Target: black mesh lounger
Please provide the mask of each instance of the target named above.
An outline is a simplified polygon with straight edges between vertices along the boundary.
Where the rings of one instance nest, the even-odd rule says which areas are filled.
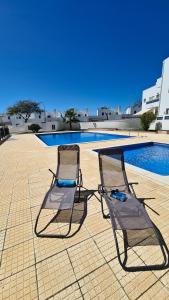
[[[58,147],[58,160],[57,169],[55,174],[50,170],[53,174],[53,177],[50,189],[46,194],[37,217],[35,225],[35,234],[40,237],[56,237],[60,238],[67,237],[71,230],[72,218],[74,206],[75,198],[75,194],[78,193],[78,197],[77,202],[80,198],[80,189],[82,185],[82,176],[80,168],[80,149],[78,145],[64,145]],[[70,210],[70,216],[68,230],[66,234],[43,233],[46,228],[57,218],[62,210]],[[57,214],[52,218],[42,230],[38,231],[37,230],[38,221],[41,213],[42,209],[46,209],[57,210]],[[76,185],[71,187],[61,187],[56,184],[58,179],[67,180],[75,180]]]
[[[164,247],[168,254],[168,249],[166,250],[166,246],[164,241],[160,233],[150,219],[147,212],[144,207],[142,203],[137,199],[132,185],[138,183],[128,183],[127,176],[125,170],[124,158],[123,151],[119,148],[113,149],[109,148],[107,149],[103,149],[99,151],[99,165],[101,181],[101,185],[99,185],[99,193],[101,197],[101,205],[103,217],[106,218],[110,217],[112,225],[114,235],[118,258],[120,263],[123,268],[128,271],[132,271],[152,269],[160,269],[166,266],[166,254],[164,250]],[[153,265],[147,265],[139,267],[127,267],[127,249],[131,246],[132,242],[128,240],[129,234],[131,237],[132,233],[136,241],[140,241],[133,246],[148,245],[145,240],[149,241],[152,240],[152,236],[155,237],[156,243],[159,247],[160,252],[162,255],[163,259],[162,263]],[[124,247],[124,261],[121,260],[120,251],[116,231],[118,230],[122,231],[123,235]],[[127,199],[123,202],[112,197],[111,192],[116,190],[121,192],[127,196]],[[103,203],[104,198],[108,208],[109,214],[105,214]],[[147,232],[145,237],[144,233]]]

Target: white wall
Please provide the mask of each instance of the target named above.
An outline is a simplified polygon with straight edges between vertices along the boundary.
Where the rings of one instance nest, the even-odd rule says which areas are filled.
[[[165,118],[162,122],[162,130],[169,130],[169,120],[165,120]],[[159,122],[161,122],[160,120]]]
[[[155,82],[157,83],[153,86],[147,89],[143,90],[142,97],[142,110],[143,110],[155,107],[159,107],[159,101],[158,101],[151,103],[147,103],[150,101],[155,100],[157,99],[157,95],[160,94],[161,90],[161,86],[162,78],[160,78]],[[158,98],[159,100],[159,97]]]
[[[162,130],[164,130],[169,131],[169,120],[164,120],[166,119],[162,120],[157,120],[151,123],[149,130],[155,130],[156,128],[156,123],[161,123],[162,125]]]
[[[66,124],[65,124],[59,120],[57,121],[43,123],[39,123],[39,125],[41,128],[40,132],[41,131],[55,131],[64,130],[66,128]],[[27,123],[23,125],[13,126],[9,126],[9,129],[11,133],[17,133],[28,132],[32,132],[28,130],[28,126],[31,124],[27,124]],[[55,125],[55,129],[52,129],[52,125]],[[35,123],[38,124],[38,122]]]
[[[147,96],[147,98],[151,95],[155,95],[155,94],[157,91],[160,95],[159,100],[160,98],[159,102],[156,102],[149,105],[143,102],[144,107],[149,108],[152,106],[156,105],[155,104],[159,106],[157,120],[151,124],[150,129],[155,129],[156,125],[156,123],[160,122],[162,125],[162,130],[169,130],[169,83],[169,57],[163,61],[163,65],[162,76],[157,82],[155,86],[143,91],[143,101],[145,96]],[[167,110],[168,108],[168,112]]]
[[[134,118],[136,119],[130,119],[116,120],[100,122],[90,122],[80,123],[80,129],[91,129],[95,128],[106,129],[131,129],[139,129],[141,124],[139,118]]]
[[[169,110],[169,58],[168,58],[164,60],[163,64],[162,81],[161,95],[160,100],[160,104],[159,117],[161,114],[161,116],[166,114],[166,108],[168,108]]]

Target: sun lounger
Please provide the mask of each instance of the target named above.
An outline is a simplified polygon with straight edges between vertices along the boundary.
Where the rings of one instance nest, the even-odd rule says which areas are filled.
[[[82,185],[82,176],[80,168],[80,149],[78,145],[64,145],[58,147],[58,162],[57,167],[56,174],[49,170],[53,173],[53,177],[50,189],[46,194],[37,217],[35,225],[35,234],[40,237],[56,237],[60,238],[67,237],[71,230],[72,218],[75,200],[75,195],[78,202],[80,198],[80,189]],[[70,217],[68,227],[68,231],[64,234],[44,233],[44,232],[52,222],[56,222],[57,218],[62,210],[70,210]],[[38,222],[41,213],[43,209],[48,209],[56,211],[57,209],[57,212],[51,220],[47,223],[43,229],[39,231],[37,230]],[[78,200],[77,197],[77,192],[78,194]]]
[[[128,182],[126,173],[125,168],[123,151],[120,149],[112,149],[103,149],[99,151],[99,165],[101,181],[101,185],[99,185],[99,193],[101,197],[101,205],[103,217],[106,218],[110,217],[112,225],[114,235],[118,258],[120,263],[125,270],[129,271],[133,270],[158,269],[166,265],[166,255],[164,249],[164,242],[161,235],[155,226],[150,219],[148,214],[143,205],[136,197],[133,187],[133,183]],[[145,244],[147,243],[142,241],[144,238],[150,241],[150,235],[155,237],[157,245],[159,245],[160,249],[163,259],[162,263],[158,264],[139,267],[127,267],[127,250],[130,245],[128,238],[130,232],[135,232],[139,243],[135,245],[137,246]],[[118,229],[123,233],[124,249],[124,253],[125,257],[123,262],[121,259],[119,245],[117,235]],[[112,196],[114,192],[121,193],[126,195],[126,201],[120,201]],[[103,203],[103,199],[105,199],[109,213],[105,215],[105,211]],[[148,232],[151,234],[145,237],[144,232]]]

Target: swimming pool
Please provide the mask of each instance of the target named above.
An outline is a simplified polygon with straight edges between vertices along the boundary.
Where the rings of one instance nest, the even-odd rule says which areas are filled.
[[[157,143],[151,142],[147,142],[149,143],[145,143],[130,145],[121,146],[120,148],[124,151],[124,154],[125,162],[148,171],[158,174],[158,175],[167,176],[169,175],[169,144]],[[99,148],[94,151],[99,152]],[[112,147],[110,148],[114,148],[116,147]]]
[[[76,144],[90,142],[94,142],[106,140],[120,139],[123,138],[130,138],[130,136],[120,135],[113,134],[109,134],[94,132],[70,132],[68,133],[59,133],[41,134],[37,134],[37,137],[41,140],[48,146],[55,146],[67,144]]]

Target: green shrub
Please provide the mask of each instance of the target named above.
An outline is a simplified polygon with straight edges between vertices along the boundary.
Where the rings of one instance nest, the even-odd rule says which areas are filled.
[[[146,131],[149,129],[150,125],[156,118],[155,114],[152,112],[147,112],[141,115],[141,121],[143,129]]]
[[[40,124],[30,124],[32,125],[28,126],[28,130],[30,130],[35,133],[36,133],[42,128],[38,125]]]

